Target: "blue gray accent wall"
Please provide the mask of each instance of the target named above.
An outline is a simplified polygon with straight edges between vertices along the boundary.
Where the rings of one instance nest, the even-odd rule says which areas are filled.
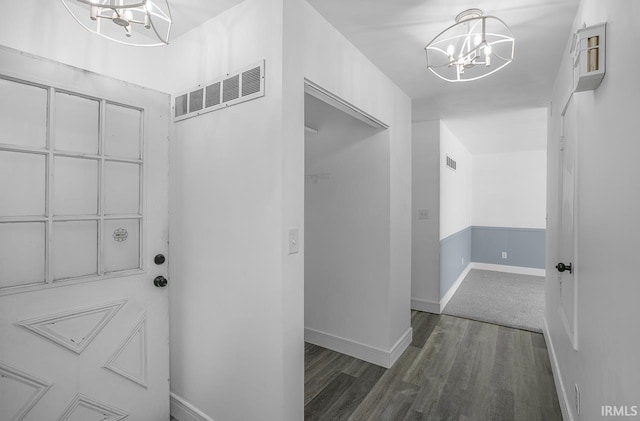
[[[545,229],[495,227],[488,227],[472,226],[472,234],[471,261],[475,262],[545,269]],[[507,252],[507,259],[502,258],[502,252]]]
[[[445,238],[440,241],[440,298],[441,300],[453,285],[460,275],[471,261],[472,239],[472,227],[470,226]]]

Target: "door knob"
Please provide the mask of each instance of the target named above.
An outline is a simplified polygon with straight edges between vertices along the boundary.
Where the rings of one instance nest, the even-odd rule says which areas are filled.
[[[168,283],[168,280],[163,276],[157,276],[154,280],[153,282],[156,287],[163,288],[161,287],[166,287]]]
[[[568,273],[572,273],[572,265],[570,262],[567,266],[563,263],[559,263],[556,265],[556,269],[560,272],[565,272],[563,271],[567,270],[570,272]]]
[[[160,265],[164,263],[166,260],[165,256],[162,254],[157,254],[154,258],[154,262],[156,265]]]

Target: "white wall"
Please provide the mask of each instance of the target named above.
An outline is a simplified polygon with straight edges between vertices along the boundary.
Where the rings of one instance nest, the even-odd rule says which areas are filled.
[[[306,134],[305,139],[305,328],[344,338],[378,348],[388,347],[388,330],[380,327],[388,324],[389,281],[388,277],[390,256],[389,245],[389,135],[387,130],[377,130],[308,95],[305,101],[306,123],[318,130],[317,134]]]
[[[297,419],[302,407],[299,393],[289,391],[284,381],[284,348],[298,340],[298,354],[302,352],[302,314],[285,314],[283,302],[287,287],[284,275],[287,259],[301,259],[299,255],[288,256],[283,248],[285,227],[299,223],[283,217],[284,195],[283,157],[286,147],[283,141],[282,48],[283,5],[280,0],[247,0],[174,41],[171,47],[170,58],[179,68],[179,85],[172,89],[181,90],[263,59],[266,63],[265,97],[233,107],[176,123],[172,143],[171,180],[171,282],[171,390],[215,420]],[[298,323],[298,335],[284,333],[285,315]],[[293,363],[301,363],[300,355],[294,355]],[[302,366],[297,368],[298,377],[302,377]],[[302,301],[302,294],[290,299]],[[301,269],[297,279],[302,280]]]
[[[412,220],[412,308],[426,311],[439,312],[440,288],[440,239],[439,235],[440,225],[440,121],[414,122],[412,133],[412,204],[413,211]],[[418,209],[427,209],[429,219],[418,219]]]
[[[557,174],[560,130],[560,113],[571,92],[571,67],[568,46],[555,83],[549,128],[548,149],[548,212],[546,306],[547,339],[556,361],[570,414],[569,419],[580,420],[601,419],[601,405],[640,405],[640,340],[637,323],[640,318],[640,285],[634,263],[638,252],[640,197],[637,193],[638,168],[637,159],[640,154],[640,145],[637,141],[638,106],[635,92],[640,92],[640,83],[635,70],[640,67],[640,56],[632,54],[638,42],[637,23],[640,19],[640,4],[623,0],[600,1],[596,0],[582,0],[573,29],[606,21],[606,77],[596,90],[576,94],[574,98],[578,108],[577,262],[576,269],[579,350],[573,349],[559,317],[560,292],[555,267],[558,250]],[[579,416],[574,406],[574,383],[580,386],[582,407]]]
[[[462,117],[452,118],[445,121],[448,128],[461,140],[472,155],[540,150],[546,149],[547,119],[547,107],[542,108],[528,108],[503,111],[495,111]]]
[[[177,124],[173,168],[175,172],[172,234],[174,275],[184,282],[173,296],[172,328],[175,333],[172,381],[174,391],[215,419],[273,419],[294,420],[303,418],[303,264],[304,249],[303,210],[303,81],[305,77],[390,124],[390,194],[399,196],[390,208],[390,237],[400,243],[390,258],[391,273],[400,271],[400,276],[390,277],[389,290],[400,297],[387,303],[391,310],[383,328],[391,345],[409,329],[410,251],[410,210],[410,177],[403,177],[410,169],[410,100],[309,6],[301,0],[249,0],[173,42],[171,59],[176,63],[176,72],[185,72],[174,90],[181,90],[219,74],[266,58],[266,97]],[[287,227],[300,227],[301,253],[289,256],[285,249]],[[206,332],[213,342],[208,342],[197,328],[206,319]],[[333,59],[333,55],[350,58],[345,62]],[[352,80],[364,81],[354,91]]]
[[[472,156],[465,146],[447,126],[442,120],[440,126],[440,240],[460,231],[472,225],[472,197],[473,187],[472,183],[473,165]],[[445,166],[447,154],[457,162],[457,170],[453,171]]]
[[[304,73],[301,59],[307,52],[304,44],[300,42],[300,35],[304,30],[304,22],[298,19],[300,6],[297,0],[283,0],[283,72],[282,76],[283,114],[286,118],[282,120],[282,139],[284,150],[282,155],[283,199],[283,209],[282,220],[285,227],[299,227],[299,235],[300,253],[293,255],[283,255],[283,292],[282,296],[283,328],[283,393],[285,397],[283,411],[287,420],[299,420],[304,418],[304,254],[305,243],[304,238],[304,98],[302,82]],[[281,233],[283,244],[288,245],[288,236],[286,230]]]
[[[302,0],[287,0],[293,17],[303,34],[297,37],[298,43],[295,48],[304,65],[299,74],[355,106],[389,125],[388,133],[390,149],[389,160],[390,175],[389,194],[389,212],[390,218],[389,231],[388,314],[388,325],[379,327],[386,330],[387,340],[383,350],[391,350],[396,343],[410,332],[411,252],[411,100],[359,51],[351,44],[313,8]],[[299,90],[303,83],[294,80]]]
[[[546,150],[531,150],[527,151],[475,155],[473,159],[472,212],[472,226],[482,226],[522,228],[546,228]]]
[[[390,125],[389,320],[386,330],[388,349],[409,329],[411,204],[411,100],[303,0],[250,0],[178,38],[165,48],[133,48],[107,42],[78,27],[58,1],[23,0],[5,5],[0,21],[0,44],[172,94],[261,59],[267,59],[266,97],[179,124],[172,135],[171,235],[172,357],[172,390],[216,419],[268,419],[297,420],[303,418],[303,276],[304,232],[301,232],[302,253],[289,256],[284,252],[287,226],[303,226],[303,80],[304,76]],[[46,16],[36,29],[23,16]]]

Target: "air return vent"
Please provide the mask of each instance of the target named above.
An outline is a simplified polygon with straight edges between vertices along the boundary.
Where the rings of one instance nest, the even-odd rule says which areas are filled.
[[[452,169],[450,170],[456,171],[457,166],[457,162],[452,158],[448,155],[446,155],[446,164],[447,168]]]
[[[239,86],[240,88],[239,79],[239,74],[231,77],[224,80],[223,83],[223,102],[225,103],[237,99],[239,96]]]
[[[221,82],[217,82],[207,86],[206,89],[206,100],[205,107],[209,108],[221,103],[220,93],[221,95]]]
[[[242,97],[247,96],[259,92],[261,88],[261,75],[260,68],[257,67],[246,71],[242,73]]]
[[[265,90],[265,65],[264,60],[258,63],[238,71],[230,73],[173,96],[173,105],[174,121],[179,121],[230,106],[253,99],[264,96]]]

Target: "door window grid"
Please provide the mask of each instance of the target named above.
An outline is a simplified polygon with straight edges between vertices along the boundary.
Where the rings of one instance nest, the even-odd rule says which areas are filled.
[[[47,123],[45,145],[44,147],[0,143],[0,152],[15,152],[45,157],[45,214],[32,216],[0,216],[0,224],[11,223],[45,223],[44,255],[45,259],[45,279],[41,282],[22,285],[18,284],[0,287],[0,293],[5,293],[12,289],[18,292],[25,289],[38,289],[67,281],[83,282],[112,277],[128,275],[143,271],[143,248],[144,214],[143,210],[144,178],[144,142],[143,129],[144,113],[142,109],[94,97],[20,80],[0,76],[3,80],[25,85],[45,89],[47,93]],[[82,221],[95,221],[97,225],[97,241],[96,273],[88,275],[55,279],[54,274],[54,263],[52,257],[54,223],[63,222],[79,222]],[[98,103],[98,154],[90,154],[65,150],[55,150],[55,100],[57,92]],[[82,160],[95,161],[97,165],[97,212],[93,214],[80,214],[56,215],[54,207],[54,175],[56,158],[72,158]],[[138,165],[138,213],[121,213],[105,214],[105,163],[118,163]],[[138,130],[139,158],[110,156],[105,153],[105,126],[107,106],[139,111]],[[131,234],[138,239],[137,255],[137,267],[123,270],[105,271],[104,253],[105,245],[105,221],[120,221],[137,221],[137,232]]]

